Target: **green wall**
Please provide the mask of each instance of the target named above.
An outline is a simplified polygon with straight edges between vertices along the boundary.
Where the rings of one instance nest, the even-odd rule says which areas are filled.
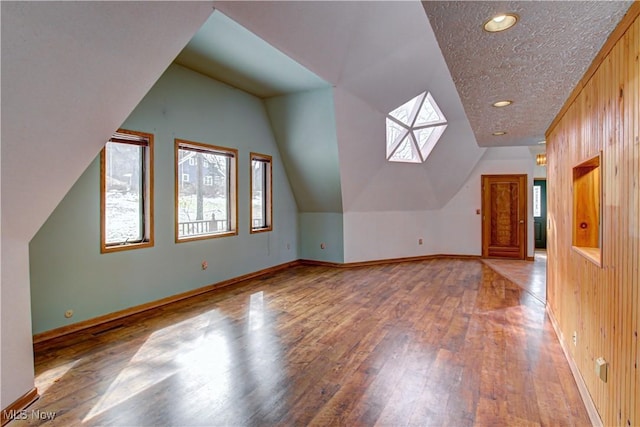
[[[268,114],[299,209],[300,251],[302,259],[307,259],[343,263],[344,259],[342,195],[333,88],[324,88],[271,98],[265,101]],[[321,243],[325,243],[325,250],[320,247]]]
[[[332,87],[269,98],[265,103],[275,136],[283,158],[284,165],[301,212],[342,212],[342,197],[333,91]]]
[[[282,163],[263,101],[257,98],[177,65],[171,65],[121,127],[154,134],[155,140],[155,247],[104,254],[100,253],[100,233],[99,158],[95,159],[65,197],[30,243],[30,265],[33,332],[38,333],[204,286],[300,258],[298,238],[298,209]],[[174,236],[174,137],[239,149],[238,169],[239,232],[237,236],[175,244]],[[267,233],[249,234],[249,155],[251,151],[273,155],[273,213],[274,231]],[[66,319],[63,312],[72,308],[76,314],[70,319]],[[204,272],[200,267],[204,259],[210,267]]]
[[[323,212],[303,213],[299,213],[300,237],[300,249],[301,259],[323,261],[339,263],[344,263],[344,250],[343,213],[327,213]],[[320,247],[324,243],[324,248]]]

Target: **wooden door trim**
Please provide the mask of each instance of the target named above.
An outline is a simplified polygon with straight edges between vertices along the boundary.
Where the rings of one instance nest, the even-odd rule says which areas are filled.
[[[481,178],[481,235],[482,243],[481,250],[482,258],[489,258],[489,240],[487,234],[487,224],[489,220],[487,217],[486,194],[485,189],[485,181],[492,178],[517,178],[519,181],[519,189],[522,196],[520,218],[523,222],[519,230],[522,246],[518,259],[526,260],[528,249],[528,174],[483,174]]]

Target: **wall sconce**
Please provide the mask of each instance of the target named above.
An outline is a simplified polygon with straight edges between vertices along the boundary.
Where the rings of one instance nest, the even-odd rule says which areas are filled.
[[[537,154],[536,157],[536,164],[539,166],[546,166],[547,163],[546,154],[542,153],[543,154]]]

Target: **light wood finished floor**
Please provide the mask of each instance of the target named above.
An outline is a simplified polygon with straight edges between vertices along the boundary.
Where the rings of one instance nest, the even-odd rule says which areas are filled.
[[[46,425],[74,426],[93,425],[202,426],[287,425],[445,426],[588,425],[590,421],[542,303],[477,260],[433,260],[425,261],[346,269],[299,266],[133,317],[124,325],[116,323],[50,342],[36,349],[36,384],[42,396],[29,410],[56,411],[56,418]],[[32,419],[10,425],[36,425],[42,422]]]
[[[545,250],[536,250],[533,262],[529,261],[498,259],[483,259],[482,261],[500,274],[525,290],[544,303],[546,302],[546,265],[547,255]]]

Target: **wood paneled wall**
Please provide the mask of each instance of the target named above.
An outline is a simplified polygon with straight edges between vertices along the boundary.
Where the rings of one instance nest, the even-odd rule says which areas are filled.
[[[565,346],[573,357],[604,425],[640,426],[640,358],[638,340],[640,329],[640,41],[640,2],[635,2],[547,132],[548,188],[548,269],[547,292],[548,304],[560,328]],[[573,204],[573,168],[601,153],[601,267],[572,248]],[[595,367],[598,356],[609,362],[608,381],[604,382],[596,375]],[[571,337],[578,332],[575,346]]]

